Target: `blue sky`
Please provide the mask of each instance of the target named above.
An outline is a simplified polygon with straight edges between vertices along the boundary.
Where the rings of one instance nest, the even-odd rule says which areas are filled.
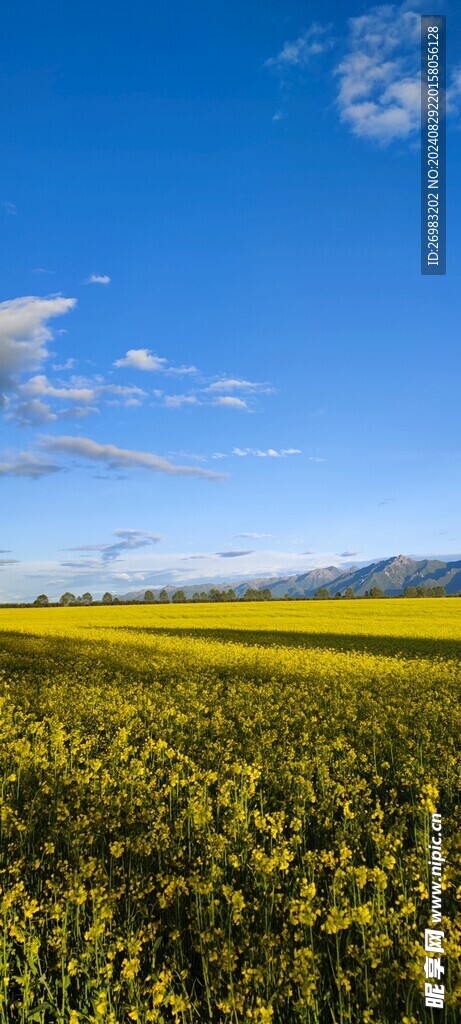
[[[60,594],[64,589],[120,592],[153,584],[288,572],[397,554],[461,552],[459,445],[459,327],[461,100],[461,17],[454,4],[433,7],[447,16],[449,71],[447,276],[421,278],[419,248],[419,6],[324,3],[321,8],[284,0],[223,3],[146,2],[64,5],[50,0],[44,8],[32,2],[8,3],[1,20],[8,47],[2,68],[0,369],[1,425],[0,600]]]

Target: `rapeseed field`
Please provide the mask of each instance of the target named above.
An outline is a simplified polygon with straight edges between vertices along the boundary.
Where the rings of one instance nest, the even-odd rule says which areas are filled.
[[[1,822],[0,847],[0,1024],[248,1024],[453,1024],[461,1019],[461,916],[456,904],[461,894],[460,784],[461,772],[461,600],[411,600],[0,610]],[[443,915],[446,999],[443,1011],[424,1007],[424,929],[430,926],[428,847],[430,814],[442,815],[444,848]]]

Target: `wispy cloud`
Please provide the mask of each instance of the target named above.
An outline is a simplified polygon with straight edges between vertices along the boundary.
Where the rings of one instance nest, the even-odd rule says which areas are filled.
[[[246,457],[269,458],[285,458],[294,455],[302,455],[303,453],[301,449],[291,447],[276,449],[274,448],[262,449],[250,447],[244,448],[234,447],[230,453],[220,452],[214,452],[211,457],[216,460],[221,460],[230,457],[237,457],[241,458]],[[314,456],[307,456],[308,461],[319,462],[327,461],[323,458]]]
[[[52,417],[61,420],[68,420],[85,418],[91,415],[98,415],[100,410],[97,406],[88,405],[82,406],[75,405],[67,408],[62,409],[59,411],[59,415]]]
[[[179,457],[183,458],[184,457],[190,459],[194,461],[202,462],[206,462],[208,458],[207,456],[201,453],[195,453],[185,450],[181,450],[177,451],[169,451],[167,454],[168,458],[172,457],[174,458]]]
[[[235,535],[236,538],[249,539],[264,539],[273,537],[273,534],[254,532],[243,532]]]
[[[461,65],[457,65],[451,72],[450,81],[446,94],[446,98],[447,112],[452,113],[458,113],[459,111],[461,100]]]
[[[171,409],[179,409],[189,406],[213,406],[249,412],[253,411],[246,397],[261,394],[272,394],[275,390],[268,382],[257,382],[230,376],[222,376],[211,381],[202,375],[195,365],[181,365],[177,366],[146,348],[128,350],[125,356],[116,360],[113,365],[118,368],[128,368],[160,374],[164,376],[195,376],[194,387],[189,389],[187,393],[166,394],[164,390],[156,388],[152,393],[156,404]],[[238,397],[237,391],[242,392],[245,397]]]
[[[230,550],[228,551],[216,552],[216,555],[221,558],[234,558],[246,556],[253,554],[253,550]]]
[[[302,450],[293,448],[275,450],[273,447],[265,450],[250,448],[241,449],[235,446],[232,451],[233,455],[241,457],[252,456],[262,458],[283,458],[292,455],[302,454]]]
[[[285,73],[289,69],[306,67],[312,58],[331,49],[334,44],[334,40],[331,34],[332,25],[323,25],[314,21],[309,27],[294,40],[285,42],[278,55],[265,61],[266,66],[273,69],[279,73]]]
[[[256,382],[235,378],[222,378],[210,384],[207,389],[210,392],[227,392],[236,390],[240,390],[249,393],[260,393],[269,394],[274,393],[275,389],[268,382]]]
[[[115,561],[124,553],[146,547],[160,542],[163,538],[159,535],[146,531],[131,529],[118,529],[113,532],[113,536],[118,539],[110,544],[99,544],[81,545],[65,549],[70,551],[93,552],[99,552],[103,563],[109,563]],[[84,563],[61,563],[64,565],[81,565]]]
[[[195,466],[187,466],[175,465],[164,458],[153,453],[121,448],[112,444],[102,444],[88,438],[80,438],[62,435],[56,437],[45,435],[42,440],[47,450],[103,464],[112,469],[126,468],[139,469],[179,476],[190,476],[213,480],[222,479],[223,475],[218,473]]]
[[[180,394],[175,395],[168,395],[164,396],[162,405],[167,408],[175,409],[180,408],[186,405],[194,405],[198,404],[199,400],[196,395]]]
[[[141,404],[141,400],[146,396],[146,392],[137,386],[127,385],[102,384],[97,387],[97,392],[113,404],[121,404],[128,407]]]
[[[36,480],[49,475],[59,472],[62,467],[46,462],[38,456],[28,452],[24,452],[7,461],[0,461],[0,476],[7,477],[29,478]]]
[[[86,284],[95,284],[108,285],[111,281],[111,277],[108,275],[93,273],[83,282]]]
[[[360,554],[360,551],[352,550],[354,551],[344,551],[340,553],[339,552],[339,557],[343,558],[354,557]]]
[[[74,357],[69,357],[63,363],[59,364],[53,364],[53,371],[65,371],[73,369],[75,367],[76,361]]]
[[[4,213],[10,216],[14,216],[17,212],[17,208],[15,203],[7,200],[0,200],[0,209],[2,209]]]

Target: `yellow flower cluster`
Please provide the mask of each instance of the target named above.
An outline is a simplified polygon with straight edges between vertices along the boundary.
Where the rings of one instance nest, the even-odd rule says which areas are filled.
[[[461,600],[334,602],[0,610],[0,801],[0,1024],[394,1024],[425,1023],[423,931],[429,925],[428,824],[434,809],[442,815],[445,857],[443,902],[447,993],[443,1024],[461,1020],[461,924],[454,900],[461,890],[460,868]]]

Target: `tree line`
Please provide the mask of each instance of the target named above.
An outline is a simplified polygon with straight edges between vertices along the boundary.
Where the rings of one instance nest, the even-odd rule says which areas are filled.
[[[32,602],[1,602],[0,607],[64,607],[68,606],[160,604],[237,602],[260,601],[269,601],[274,599],[271,590],[267,587],[260,590],[249,588],[240,597],[233,588],[222,590],[215,588],[195,592],[189,598],[182,588],[170,593],[163,588],[157,597],[152,589],[147,589],[142,597],[123,601],[116,595],[106,591],[101,599],[95,599],[89,591],[77,596],[68,590],[56,601],[50,600],[46,594],[41,594]],[[389,597],[410,598],[421,598],[446,597],[446,588],[440,585],[429,586],[420,585],[407,587],[401,595],[386,595],[382,589],[376,586],[371,588],[362,595],[356,595],[350,586],[343,592],[337,591],[333,596],[326,587],[319,587],[313,597],[286,594],[280,599],[284,601],[374,599],[381,599]],[[461,594],[450,595],[460,598]]]
[[[108,592],[103,595],[101,599],[96,599],[88,592],[78,596],[68,591],[61,595],[58,601],[51,601],[46,594],[41,594],[30,604],[25,602],[19,606],[51,607],[84,606],[92,605],[149,604],[185,603],[249,601],[263,601],[272,600],[272,595],[269,587],[258,590],[254,588],[248,588],[242,596],[237,595],[234,589],[220,590],[212,587],[209,591],[196,591],[189,599],[181,588],[170,595],[166,589],[161,590],[157,598],[153,590],[148,589],[141,598],[122,601],[119,597]],[[8,607],[17,606],[9,602]]]
[[[402,594],[392,595],[388,595],[380,588],[375,586],[365,591],[363,595],[356,595],[351,587],[348,587],[343,594],[339,591],[335,593],[334,599],[358,599],[362,598],[381,599],[389,597],[446,597],[446,592],[445,587],[438,585],[430,587],[421,586],[408,586]],[[326,587],[321,587],[314,593],[314,599],[328,600],[333,599]]]

